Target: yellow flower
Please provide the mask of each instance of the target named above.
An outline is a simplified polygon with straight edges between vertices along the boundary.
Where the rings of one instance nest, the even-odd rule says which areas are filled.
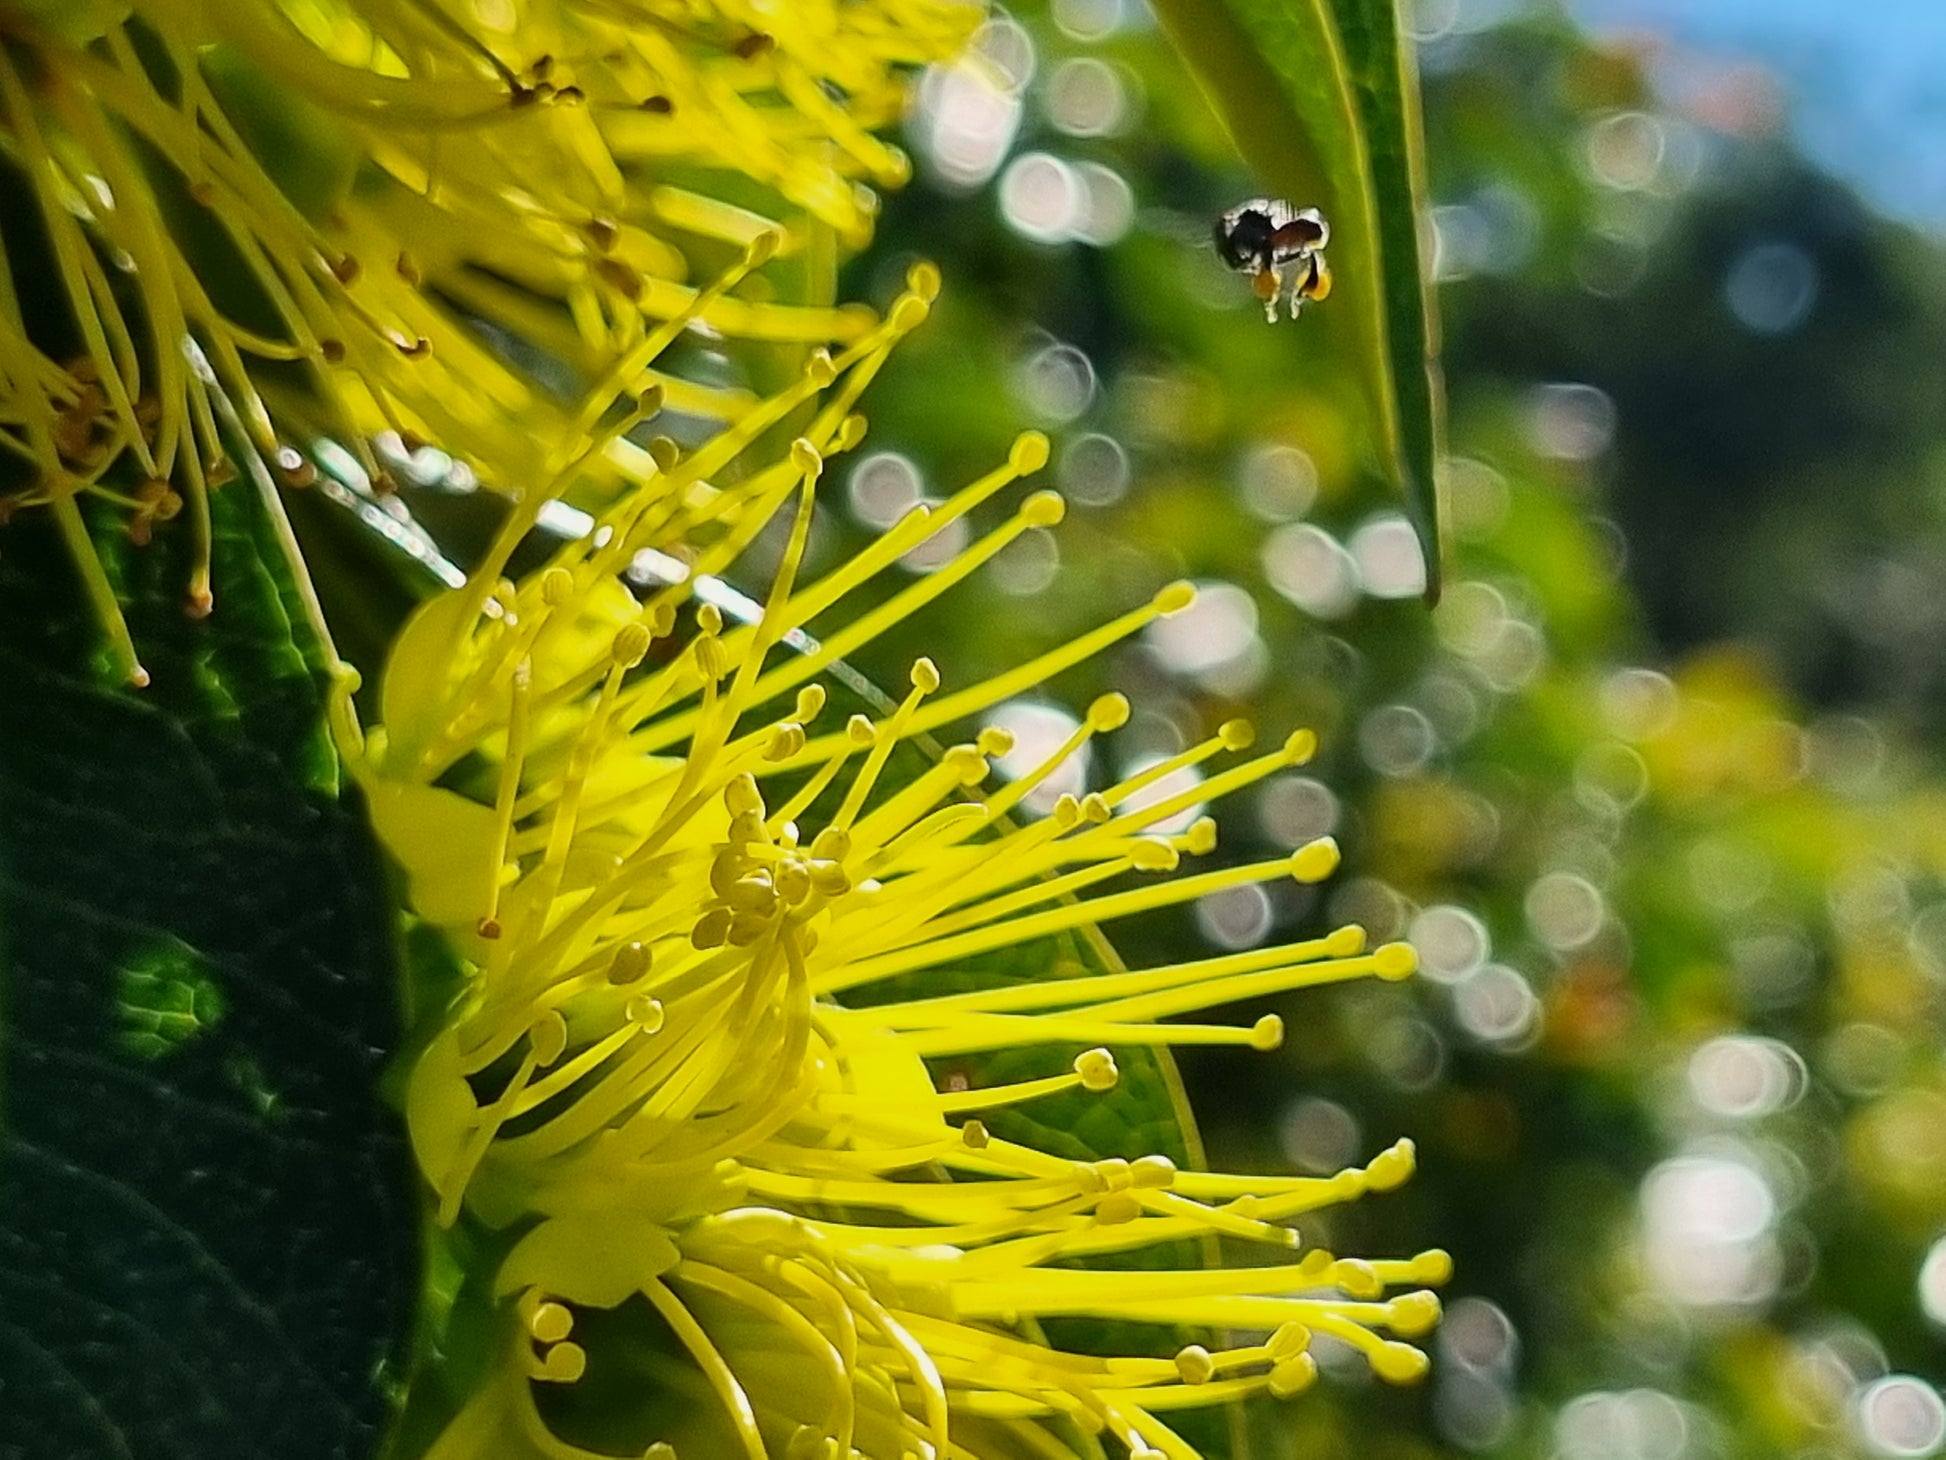
[[[40,237],[11,218],[0,280],[0,508],[52,507],[129,678],[144,679],[76,503],[83,493],[127,508],[135,535],[185,511],[203,561],[188,587],[191,612],[210,611],[207,492],[229,476],[224,416],[295,483],[312,473],[303,453],[320,436],[363,450],[368,434],[387,429],[446,442],[496,487],[522,486],[578,422],[535,374],[571,372],[571,398],[602,377],[662,387],[672,407],[730,420],[755,404],[749,392],[670,374],[633,381],[658,326],[686,314],[727,335],[802,345],[855,340],[873,326],[869,311],[829,307],[836,251],[869,235],[876,185],[904,180],[906,158],[870,133],[898,115],[905,69],[952,53],[978,14],[958,0],[793,0],[786,6],[734,0],[490,0],[0,0],[0,134],[22,211],[39,217]],[[689,284],[692,257],[709,270],[779,227],[785,285],[754,279],[741,298]]]
[[[861,438],[856,396],[928,307],[938,280],[923,266],[880,327],[685,457],[663,442],[644,481],[604,511],[593,534],[517,585],[497,578],[541,494],[517,516],[469,587],[432,602],[403,634],[382,689],[383,719],[359,752],[377,824],[410,875],[412,902],[469,960],[463,989],[435,1011],[409,1081],[407,1120],[440,1226],[470,1232],[494,1304],[492,1357],[430,1453],[440,1458],[593,1455],[576,1389],[640,1418],[625,1448],[650,1454],[869,1457],[1094,1454],[1193,1457],[1170,1413],[1303,1389],[1313,1379],[1312,1334],[1352,1344],[1384,1380],[1417,1379],[1447,1256],[1365,1261],[1300,1248],[1291,1219],[1402,1182],[1413,1165],[1408,1142],[1332,1178],[1201,1174],[1161,1158],[1077,1160],[995,1133],[1009,1111],[1118,1084],[1115,1049],[1193,1044],[1275,1047],[1284,1031],[1274,1015],[1246,1027],[1170,1022],[1198,1008],[1359,977],[1404,978],[1416,962],[1402,943],[1368,949],[1362,930],[1164,967],[1004,979],[994,957],[1250,881],[1326,878],[1339,860],[1329,839],[1262,863],[1167,878],[1216,843],[1213,821],[1165,833],[1170,817],[1309,758],[1308,731],[1209,775],[1193,793],[1160,795],[1170,772],[1247,751],[1253,737],[1240,721],[1171,760],[1028,819],[1021,802],[1069,752],[1129,718],[1121,695],[1096,700],[1067,747],[1010,784],[988,784],[1009,737],[992,728],[926,762],[912,742],[1030,688],[1192,600],[1186,584],[1010,672],[950,693],[922,658],[897,705],[835,725],[821,675],[879,632],[923,609],[1028,528],[1060,520],[1061,498],[1037,491],[944,567],[885,596],[872,581],[915,546],[1045,464],[1045,438],[1021,436],[1004,465],[939,505],[920,506],[859,555],[812,582],[798,581],[823,464]],[[780,515],[789,536],[761,613],[726,621],[718,576]],[[1119,1354],[1060,1347],[1046,1327],[1080,1319],[1150,1327],[1160,1345]],[[982,1055],[1047,1045],[1047,1073],[996,1086],[977,1083]],[[1184,1265],[1182,1241],[1218,1237],[1259,1247],[1262,1266]],[[791,414],[810,424],[780,459],[761,459],[765,428]]]

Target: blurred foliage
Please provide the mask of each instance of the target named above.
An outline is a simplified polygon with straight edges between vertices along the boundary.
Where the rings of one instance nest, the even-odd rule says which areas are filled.
[[[1940,366],[1946,261],[1937,243],[1882,220],[1792,152],[1765,97],[1736,74],[1681,108],[1651,93],[1642,54],[1594,44],[1544,6],[1495,25],[1460,25],[1421,44],[1452,419],[1447,598],[1428,618],[1388,500],[1361,477],[1340,384],[1347,366],[1317,314],[1271,328],[1203,241],[1215,213],[1262,190],[1134,6],[1056,0],[997,19],[978,42],[1008,83],[979,110],[936,76],[910,124],[920,180],[889,208],[858,287],[881,299],[912,255],[938,257],[950,284],[936,320],[872,397],[873,436],[846,489],[860,522],[964,478],[1022,406],[1054,435],[1058,478],[1081,520],[998,559],[935,652],[951,678],[979,672],[1179,574],[1212,586],[1196,621],[1048,684],[1043,701],[1073,710],[1113,682],[1137,701],[1130,756],[1169,753],[1243,712],[1274,734],[1308,723],[1325,738],[1322,765],[1221,810],[1225,854],[1240,861],[1334,826],[1360,876],[1317,899],[1303,888],[1110,931],[1125,945],[1180,955],[1357,918],[1382,937],[1410,931],[1428,963],[1415,1008],[1358,991],[1292,1005],[1282,1061],[1185,1060],[1213,1160],[1330,1169],[1397,1129],[1420,1140],[1423,1176],[1327,1234],[1369,1248],[1448,1242],[1460,1264],[1434,1385],[1406,1396],[1347,1381],[1262,1436],[1267,1455],[1749,1456],[1923,1453],[1946,1363],[1921,1308],[1920,1266],[1946,1220],[1946,1091],[1937,1050],[1946,983],[1946,788],[1929,747],[1938,725]],[[1016,383],[1012,402],[971,387],[998,372]]]

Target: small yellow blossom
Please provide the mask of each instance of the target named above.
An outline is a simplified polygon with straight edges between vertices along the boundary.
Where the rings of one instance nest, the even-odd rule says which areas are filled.
[[[1047,440],[1025,434],[1001,466],[942,503],[920,506],[849,562],[800,582],[820,473],[863,435],[855,399],[938,287],[924,267],[880,326],[687,456],[662,441],[642,482],[543,570],[514,584],[498,576],[544,493],[516,516],[468,587],[431,602],[401,636],[381,690],[382,722],[365,739],[340,708],[380,829],[409,876],[412,903],[468,960],[464,988],[429,1016],[406,1094],[409,1131],[439,1225],[476,1235],[495,1315],[491,1357],[429,1452],[440,1459],[601,1454],[572,1401],[580,1388],[641,1419],[627,1446],[654,1456],[866,1457],[1109,1454],[1194,1460],[1171,1412],[1301,1391],[1314,1379],[1313,1335],[1349,1343],[1388,1382],[1420,1377],[1446,1254],[1371,1261],[1301,1249],[1292,1219],[1400,1183],[1413,1167],[1409,1142],[1328,1179],[1191,1172],[1161,1156],[1076,1160],[997,1133],[1006,1111],[1118,1085],[1116,1049],[1197,1044],[1275,1048],[1284,1032],[1275,1015],[1246,1027],[1173,1021],[1199,1008],[1416,967],[1405,944],[1368,948],[1362,930],[1167,966],[1022,980],[993,973],[994,957],[1249,882],[1330,876],[1339,852],[1327,838],[1264,862],[1170,878],[1182,861],[1214,850],[1214,822],[1161,830],[1190,807],[1306,761],[1314,738],[1301,731],[1254,755],[1243,723],[1114,785],[1023,818],[1021,802],[1082,744],[1129,719],[1125,697],[1097,699],[1068,743],[1026,776],[990,785],[991,761],[1012,743],[994,728],[927,761],[911,748],[1190,604],[1186,584],[1012,671],[954,690],[924,658],[885,712],[837,720],[821,676],[888,626],[919,612],[1026,530],[1060,520],[1061,498],[1036,491],[941,569],[885,595],[873,582],[907,552],[1043,466]],[[733,623],[705,591],[777,517],[789,535],[761,613]],[[1150,1327],[1160,1344],[1119,1355],[1059,1347],[1044,1327],[1074,1320]],[[1004,1084],[934,1077],[942,1062],[978,1072],[983,1054],[1047,1045],[1047,1074]],[[1180,1265],[1183,1240],[1220,1237],[1262,1248],[1261,1266]],[[633,581],[638,554],[686,550],[682,582]],[[778,460],[760,460],[767,427],[787,416],[810,423]],[[1189,793],[1161,794],[1174,770],[1233,758]]]
[[[0,257],[0,459],[0,509],[50,506],[72,548],[128,677],[144,679],[76,502],[84,494],[122,505],[139,540],[158,522],[184,513],[201,551],[188,591],[191,612],[210,611],[208,492],[230,476],[231,429],[298,486],[313,472],[304,453],[322,436],[359,450],[373,431],[444,441],[502,489],[528,482],[579,423],[544,380],[575,376],[569,396],[610,375],[692,414],[730,420],[755,404],[748,390],[671,371],[638,379],[667,320],[693,317],[720,334],[808,346],[854,340],[873,326],[869,311],[831,307],[836,252],[868,236],[878,187],[905,179],[907,159],[871,133],[899,115],[909,68],[953,53],[978,15],[959,0],[602,0],[0,0],[0,148],[30,218]],[[752,279],[741,297],[690,283],[693,258],[709,271],[767,235],[783,281]]]

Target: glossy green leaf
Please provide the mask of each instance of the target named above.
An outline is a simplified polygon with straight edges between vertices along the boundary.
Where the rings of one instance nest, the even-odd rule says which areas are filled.
[[[1355,359],[1377,467],[1399,488],[1426,550],[1429,596],[1438,593],[1439,519],[1435,487],[1440,408],[1434,327],[1419,241],[1424,169],[1416,81],[1395,0],[1154,0],[1155,13],[1266,189],[1299,206],[1318,205],[1331,223],[1332,296],[1317,309]]]
[[[323,734],[319,664],[260,503],[245,480],[214,497],[216,613],[199,622],[182,612],[190,523],[180,519],[139,551],[109,525],[97,534],[154,683],[128,691],[102,659],[72,564],[45,519],[23,518],[0,535],[0,1455],[186,1458],[247,1455],[344,1460],[375,1454],[393,1411],[397,1369],[418,1297],[418,1194],[398,1119],[379,1091],[399,1031],[397,961],[382,863]]]

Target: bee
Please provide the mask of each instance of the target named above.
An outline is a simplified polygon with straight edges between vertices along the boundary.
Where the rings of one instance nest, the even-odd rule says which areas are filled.
[[[1287,296],[1289,317],[1296,319],[1306,303],[1324,299],[1331,290],[1331,276],[1323,251],[1329,240],[1330,226],[1317,208],[1296,208],[1280,199],[1250,199],[1224,213],[1215,223],[1213,233],[1217,254],[1229,268],[1251,276],[1253,292],[1264,303],[1267,320],[1276,321],[1279,295]]]

